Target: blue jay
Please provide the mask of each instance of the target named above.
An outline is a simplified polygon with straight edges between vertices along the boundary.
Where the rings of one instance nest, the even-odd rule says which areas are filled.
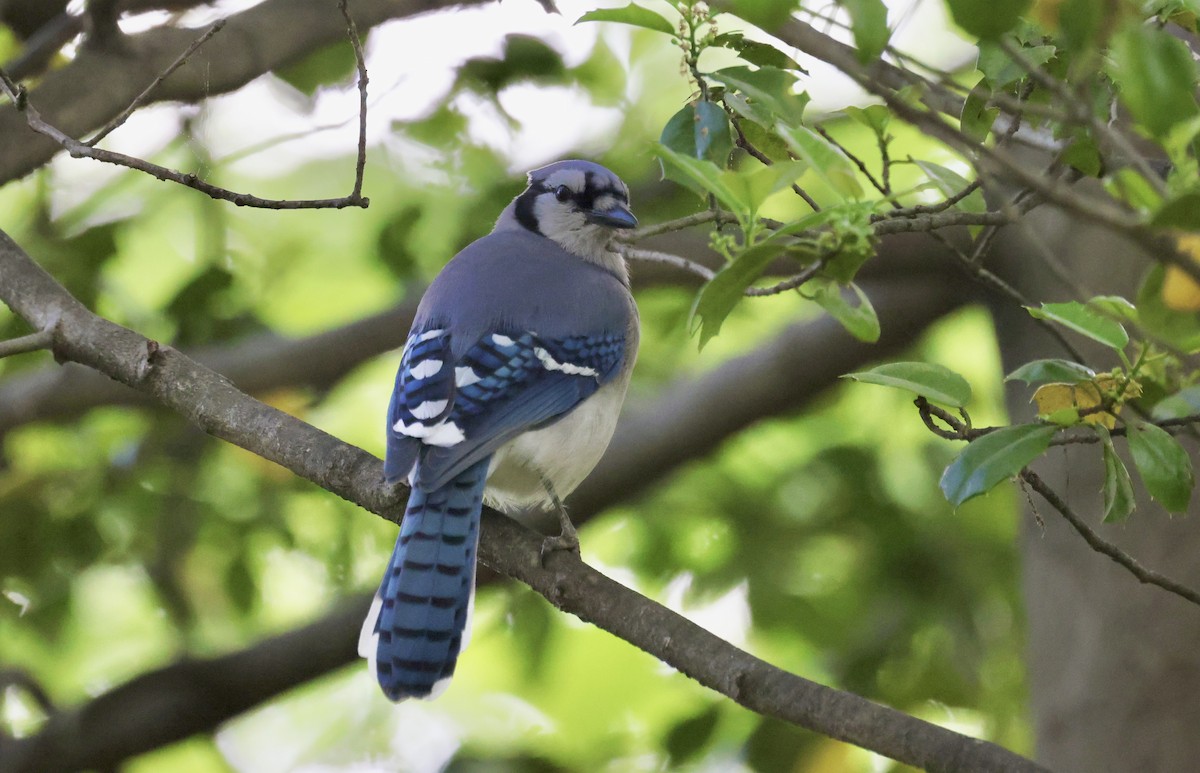
[[[611,439],[630,377],[638,346],[638,318],[623,258],[607,246],[614,230],[636,227],[626,185],[608,169],[591,162],[569,159],[529,172],[528,187],[503,210],[492,232],[466,247],[448,263],[427,290],[419,306],[402,355],[388,416],[385,476],[391,484],[406,479],[412,488],[395,549],[360,635],[359,653],[367,658],[386,696],[395,702],[409,697],[434,698],[447,686],[469,632],[482,501],[504,510],[526,507],[557,508],[563,533],[547,539],[546,547],[577,549],[579,543],[561,502],[593,469]]]

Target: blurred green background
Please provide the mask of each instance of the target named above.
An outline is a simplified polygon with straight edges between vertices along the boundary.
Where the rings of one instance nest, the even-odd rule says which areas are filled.
[[[694,195],[663,182],[648,146],[690,93],[674,50],[661,35],[570,23],[586,5],[544,19],[533,3],[516,3],[438,21],[463,33],[461,48],[411,53],[429,69],[406,71],[405,41],[432,34],[429,20],[384,26],[369,39],[373,111],[365,210],[278,212],[236,208],[137,174],[61,158],[31,177],[0,189],[4,228],[78,297],[105,317],[186,350],[228,344],[269,331],[292,338],[311,335],[390,308],[421,288],[456,250],[489,230],[495,214],[521,189],[523,169],[561,157],[584,156],[606,163],[630,182],[639,219],[652,224],[702,207]],[[1015,555],[1016,507],[1011,490],[999,491],[951,512],[936,483],[956,448],[922,427],[905,392],[833,382],[795,414],[764,419],[672,472],[649,491],[590,518],[581,531],[584,560],[784,669],[1027,753],[1029,749]],[[395,527],[240,449],[218,442],[161,409],[111,406],[3,427],[0,451],[0,668],[25,668],[61,705],[72,705],[177,658],[229,653],[308,622],[373,589],[395,539]],[[123,771],[553,770],[889,771],[894,765],[861,750],[749,713],[612,636],[557,612],[527,588],[500,581],[480,589],[472,640],[449,692],[435,703],[388,704],[360,662],[303,686],[226,724],[213,737],[194,739],[132,760]],[[289,198],[335,196],[349,189],[353,174],[354,99],[351,62],[344,44],[199,108],[157,107],[140,112],[113,142],[236,190]],[[686,327],[696,286],[684,278],[646,282],[634,266],[644,337],[628,408],[644,411],[821,310],[798,296],[744,301],[702,353]],[[258,397],[378,456],[383,452],[383,416],[399,355],[394,351],[368,359],[325,384],[274,388]],[[968,306],[925,330],[902,358],[950,364],[977,387],[971,412],[978,425],[1002,422],[1000,371],[988,315]],[[15,687],[4,694],[0,723],[16,736],[36,732],[43,714]],[[55,366],[45,354],[0,359],[2,389]],[[833,120],[826,123],[852,149],[870,155],[874,137]],[[901,132],[892,154],[931,155],[921,135]],[[28,332],[20,321],[1,310],[0,339]],[[14,39],[0,37],[0,60],[17,50]],[[795,207],[783,194],[770,207]]]

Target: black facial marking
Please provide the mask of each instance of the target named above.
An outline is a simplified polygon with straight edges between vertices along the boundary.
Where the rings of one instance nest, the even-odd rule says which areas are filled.
[[[516,199],[515,215],[518,222],[529,231],[542,235],[534,210],[535,200],[542,195],[550,195],[563,204],[571,203],[576,210],[587,211],[594,209],[596,200],[607,195],[613,197],[618,203],[628,204],[628,194],[618,180],[590,171],[584,171],[584,190],[578,193],[568,186],[561,185],[550,187],[545,179],[531,181],[530,187]]]
[[[534,210],[534,206],[537,196],[545,190],[543,186],[531,186],[517,198],[515,206],[515,215],[518,222],[529,231],[542,235]]]

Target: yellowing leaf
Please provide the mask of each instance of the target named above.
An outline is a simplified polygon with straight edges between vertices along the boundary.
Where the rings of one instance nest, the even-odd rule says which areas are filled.
[[[1087,411],[1100,407],[1107,398],[1117,414],[1125,402],[1140,396],[1142,389],[1138,382],[1119,379],[1110,374],[1100,374],[1091,381],[1079,383],[1048,383],[1038,388],[1033,398],[1037,405],[1039,415],[1062,425],[1073,411],[1079,413],[1084,423],[1099,424],[1110,429],[1115,426],[1116,414],[1108,411]]]
[[[1183,269],[1175,265],[1167,265],[1162,290],[1163,303],[1169,308],[1176,311],[1200,311],[1200,285]],[[1200,265],[1200,233],[1181,233],[1176,238],[1176,245],[1180,253],[1189,257],[1193,263]]]

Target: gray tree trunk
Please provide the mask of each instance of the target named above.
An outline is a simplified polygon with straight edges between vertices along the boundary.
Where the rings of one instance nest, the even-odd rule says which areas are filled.
[[[1038,760],[1059,772],[1137,771],[1173,773],[1200,770],[1200,608],[1158,588],[1144,585],[1108,558],[1093,551],[1057,512],[1033,494],[1033,503],[1044,527],[1026,505],[1021,540],[1023,588],[1029,627],[1027,659]],[[996,245],[1006,276],[1032,300],[1069,300],[1072,292],[1044,266],[1045,249],[1059,258],[1071,279],[1090,293],[1119,294],[1132,299],[1149,262],[1135,247],[1097,228],[1076,222],[1057,210],[1035,213],[1028,228],[1012,227]],[[1102,463],[1096,446],[1075,446],[1069,450],[1055,449],[1035,468],[1103,538],[1116,544],[1143,564],[1192,587],[1200,587],[1200,513],[1172,517],[1146,498],[1127,455],[1126,462],[1139,492],[1138,508],[1126,524],[1102,524]],[[997,304],[994,317],[1006,371],[1033,358],[1068,355],[1019,308]],[[1032,419],[1031,390],[1019,384],[1009,386],[1008,404],[1013,421]],[[1098,370],[1116,364],[1111,354],[1079,343],[1081,351]]]

